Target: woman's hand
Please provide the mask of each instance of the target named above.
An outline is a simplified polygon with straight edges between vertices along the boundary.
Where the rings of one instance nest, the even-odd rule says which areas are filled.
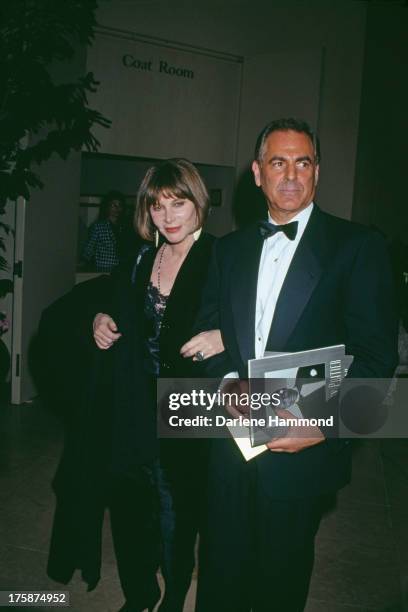
[[[93,334],[96,345],[103,350],[109,349],[121,336],[122,334],[118,332],[116,324],[112,318],[108,315],[103,313],[98,313],[95,317],[93,323]]]
[[[220,330],[213,330],[202,332],[192,338],[180,348],[180,352],[184,358],[193,357],[193,361],[201,361],[224,351],[225,349],[222,340]]]

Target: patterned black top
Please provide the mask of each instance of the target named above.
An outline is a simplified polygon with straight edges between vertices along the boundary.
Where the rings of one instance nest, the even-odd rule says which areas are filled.
[[[150,281],[147,287],[146,297],[144,311],[146,318],[147,329],[146,336],[146,350],[147,348],[146,366],[149,373],[159,376],[160,370],[160,363],[159,346],[160,332],[162,321],[167,303],[168,297],[160,293],[157,287]]]
[[[116,228],[107,220],[97,221],[90,226],[87,241],[83,248],[82,255],[82,259],[89,264],[98,272],[111,272],[119,263],[118,247],[117,240],[120,228]]]

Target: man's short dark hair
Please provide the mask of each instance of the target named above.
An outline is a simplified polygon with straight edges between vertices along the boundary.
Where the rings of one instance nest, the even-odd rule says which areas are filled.
[[[290,130],[306,134],[311,140],[313,145],[315,156],[315,163],[319,163],[321,158],[320,155],[320,146],[319,139],[309,126],[307,122],[294,118],[283,118],[281,119],[275,120],[266,125],[260,133],[257,139],[255,149],[255,155],[254,159],[258,161],[262,160],[263,153],[266,140],[271,133],[277,131],[286,131]]]

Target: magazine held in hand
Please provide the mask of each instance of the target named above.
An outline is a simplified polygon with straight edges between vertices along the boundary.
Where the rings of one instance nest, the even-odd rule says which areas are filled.
[[[245,459],[249,460],[268,449],[266,443],[274,439],[290,435],[290,427],[327,426],[334,426],[334,407],[337,403],[340,386],[354,357],[346,355],[344,344],[291,353],[267,353],[261,358],[249,360],[248,364],[249,380],[249,397],[270,401],[250,403],[246,412],[248,425],[228,426],[229,430]],[[278,414],[283,410],[287,411],[284,419]],[[294,417],[288,420],[288,413]]]

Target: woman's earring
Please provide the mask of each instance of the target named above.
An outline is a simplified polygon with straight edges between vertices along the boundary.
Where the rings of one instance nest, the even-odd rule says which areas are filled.
[[[199,238],[202,232],[202,228],[200,228],[196,230],[193,234],[194,241],[197,241]]]
[[[157,248],[159,244],[159,232],[156,228],[155,233],[155,247]]]

